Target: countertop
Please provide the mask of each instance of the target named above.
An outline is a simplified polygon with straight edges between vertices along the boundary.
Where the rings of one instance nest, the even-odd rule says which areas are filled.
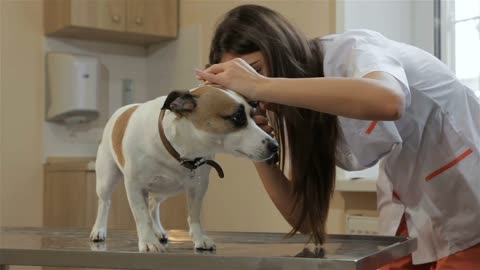
[[[169,243],[166,247],[166,253],[138,253],[136,231],[110,231],[106,243],[93,243],[88,240],[89,231],[84,229],[6,228],[0,228],[0,266],[11,265],[52,266],[97,268],[132,269],[167,269],[172,270],[187,269],[208,270],[241,269],[279,269],[372,270],[396,259],[408,255],[416,249],[416,239],[408,239],[397,237],[340,235],[329,235],[325,244],[320,248],[316,248],[311,244],[305,244],[307,239],[300,234],[285,240],[284,234],[272,233],[254,233],[212,232],[208,234],[217,244],[217,251],[195,251],[187,231],[169,230]]]

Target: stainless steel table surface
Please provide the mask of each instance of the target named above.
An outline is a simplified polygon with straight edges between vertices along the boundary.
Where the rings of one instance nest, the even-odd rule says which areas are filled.
[[[217,251],[195,251],[187,231],[169,230],[169,242],[164,253],[138,253],[136,231],[117,231],[111,230],[105,243],[93,243],[88,240],[89,231],[84,229],[64,228],[56,229],[34,228],[0,228],[0,269],[12,265],[53,266],[126,269],[167,269],[171,270],[188,269],[207,269],[211,270],[238,269],[318,269],[373,270],[395,259],[408,255],[416,249],[416,239],[408,239],[396,237],[340,235],[330,235],[321,249],[317,249],[311,244],[305,245],[306,238],[300,234],[286,240],[283,233],[251,233],[211,232],[207,234],[216,242]]]

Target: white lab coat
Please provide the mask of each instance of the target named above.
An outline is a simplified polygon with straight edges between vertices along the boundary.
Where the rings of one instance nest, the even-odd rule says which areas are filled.
[[[326,77],[362,77],[373,71],[382,71],[393,75],[401,84],[406,98],[405,111],[401,119],[394,121],[364,121],[339,117],[340,137],[337,148],[337,165],[348,170],[356,170],[369,167],[381,160],[377,190],[378,206],[380,213],[380,233],[394,236],[404,213],[410,236],[418,238],[418,250],[412,254],[414,264],[431,262],[480,243],[480,103],[472,90],[463,85],[445,65],[430,54],[412,46],[390,40],[376,32],[365,30],[352,30],[341,34],[327,36],[319,39],[324,56],[324,72]]]

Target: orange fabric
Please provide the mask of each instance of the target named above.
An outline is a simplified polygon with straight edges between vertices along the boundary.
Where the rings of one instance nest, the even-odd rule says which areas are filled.
[[[412,262],[412,256],[411,255],[404,257],[393,262],[379,269],[382,270],[430,270],[431,263],[424,264],[420,265],[413,265]],[[397,236],[408,237],[408,230],[405,219],[405,216],[403,216],[396,234]]]
[[[382,270],[480,270],[480,244],[462,251],[458,252],[435,262],[425,264],[417,265],[412,265],[412,259],[411,255],[397,260],[379,269]],[[397,236],[408,237],[408,230],[405,219],[405,216],[403,216],[399,227],[397,231]]]
[[[367,129],[365,133],[369,135],[372,133],[375,127],[378,123],[378,121],[372,121],[372,122]]]
[[[401,201],[400,197],[399,197],[398,193],[397,193],[394,191],[393,190],[392,196],[393,198],[399,201]]]
[[[476,270],[480,269],[480,244],[472,247],[465,250],[461,251],[439,260],[434,264],[436,264],[432,270],[455,270],[459,269],[464,270]]]
[[[428,175],[425,179],[426,181],[430,181],[431,180],[435,177],[441,174],[447,170],[454,166],[467,157],[474,152],[472,149],[469,149],[467,150],[459,156],[447,164],[435,171]]]

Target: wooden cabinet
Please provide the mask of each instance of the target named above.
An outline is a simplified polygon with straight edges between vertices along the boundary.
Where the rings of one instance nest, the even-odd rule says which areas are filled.
[[[176,1],[141,0],[127,0],[127,16],[126,32],[152,35],[157,35],[176,36],[177,15],[173,16],[170,12],[177,12]]]
[[[74,172],[62,171],[54,172],[50,171],[46,173],[47,178],[45,178],[44,209],[44,225],[51,227],[87,227],[86,217],[85,192],[85,172]]]
[[[159,42],[163,40],[175,38],[177,34],[178,25],[178,0],[44,0],[44,12],[45,34],[51,36],[68,37],[81,39],[100,40],[127,43],[147,45]]]
[[[89,158],[56,158],[48,160],[44,167],[45,172],[44,195],[44,226],[49,227],[68,227],[91,228],[95,221],[97,209],[97,198],[95,190],[95,172],[92,165],[93,159]],[[125,189],[123,184],[119,184],[112,196],[108,227],[111,229],[135,229],[135,223],[127,199]],[[187,208],[185,195],[181,195],[168,200],[161,205],[161,215],[162,225],[167,229],[188,229],[187,220]]]
[[[126,0],[70,0],[71,7],[67,12],[71,12],[71,24],[75,26],[80,27],[117,31],[125,31]]]

